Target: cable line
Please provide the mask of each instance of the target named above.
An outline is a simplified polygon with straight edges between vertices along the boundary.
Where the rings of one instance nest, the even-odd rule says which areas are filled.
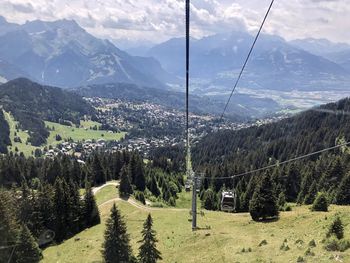
[[[272,0],[269,7],[261,24],[253,43],[248,54],[244,63],[237,79],[231,93],[223,111],[224,112],[221,115],[220,120],[221,122],[226,111],[233,94],[236,89],[239,82],[242,76],[244,70],[251,55],[256,43],[264,25],[267,18],[273,5],[274,1],[275,0]]]
[[[285,161],[279,162],[275,162],[277,163],[273,164],[260,168],[256,169],[246,172],[240,173],[235,175],[223,177],[202,177],[202,179],[210,179],[214,180],[227,179],[241,177],[247,175],[248,175],[275,167],[289,163],[295,161],[299,160],[315,155],[331,150],[336,149],[341,147],[350,145],[350,142],[348,142],[341,144],[337,145],[327,148],[314,152],[306,154],[306,155],[299,156]]]
[[[189,57],[190,47],[190,0],[186,0],[186,160],[187,164],[186,167],[187,171],[187,175],[189,175],[189,171],[190,167],[189,163],[190,161],[190,147],[189,122],[189,67],[190,61]]]

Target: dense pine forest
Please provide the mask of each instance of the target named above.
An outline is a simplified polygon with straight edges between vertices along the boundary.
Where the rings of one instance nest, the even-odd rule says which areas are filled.
[[[184,183],[182,174],[171,171],[174,166],[169,160],[156,160],[146,165],[143,160],[137,153],[121,152],[112,153],[102,152],[97,152],[87,158],[85,163],[79,162],[74,158],[64,155],[51,159],[26,157],[11,154],[0,156],[0,223],[7,226],[0,229],[0,233],[5,243],[18,242],[23,231],[31,238],[33,244],[19,244],[32,247],[40,258],[40,249],[53,242],[59,243],[87,228],[100,223],[99,213],[91,187],[101,185],[111,180],[120,180],[119,192],[121,197],[126,198],[131,195],[141,202],[145,203],[146,198],[155,202],[167,204],[173,207],[176,203],[177,194],[182,190]],[[42,237],[48,231],[55,231],[54,239],[41,243]],[[9,258],[12,249],[1,250],[0,258]],[[78,192],[81,188],[85,189],[83,196]],[[35,254],[32,250],[30,254]]]
[[[223,179],[215,180],[215,177],[227,177],[290,159],[295,157],[324,149],[347,141],[350,133],[350,117],[347,113],[350,108],[350,99],[343,100],[301,113],[294,117],[270,124],[237,131],[224,131],[206,136],[193,150],[193,159],[196,169],[205,171],[206,177],[213,179],[205,179],[203,184],[201,197],[205,199],[209,196],[211,201],[203,200],[213,209],[218,209],[218,203],[220,191],[225,188],[232,189],[233,183],[237,193],[237,211],[249,211],[249,202],[266,171],[234,179]],[[267,171],[273,182],[273,189],[275,198],[280,198],[289,202],[297,202],[301,204],[312,204],[318,192],[326,192],[329,203],[344,204],[350,204],[350,192],[346,190],[350,182],[349,152],[347,147],[342,147],[320,155],[315,155],[302,160],[279,166]],[[218,195],[212,195],[211,191]]]

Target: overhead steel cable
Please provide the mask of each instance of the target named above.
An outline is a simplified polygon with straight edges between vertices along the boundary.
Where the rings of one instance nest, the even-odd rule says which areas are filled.
[[[189,175],[189,167],[190,155],[189,157],[190,152],[189,123],[189,70],[190,60],[189,56],[190,48],[190,0],[186,0],[186,52],[186,145],[187,171]]]
[[[310,153],[300,156],[289,159],[285,161],[279,162],[274,163],[276,164],[267,165],[267,166],[256,169],[250,170],[250,171],[237,174],[231,176],[219,177],[201,177],[204,179],[210,179],[214,180],[227,179],[240,177],[269,169],[282,165],[299,160],[315,155],[331,150],[350,145],[350,142],[346,142],[341,144],[330,147],[314,152]]]
[[[234,86],[232,90],[228,100],[225,106],[222,114],[221,115],[220,120],[221,122],[226,111],[234,92],[235,91],[240,80],[244,71],[248,61],[251,55],[257,41],[264,25],[267,18],[273,5],[274,1],[275,0],[272,0],[266,13],[262,22],[252,45],[247,56],[239,74]]]

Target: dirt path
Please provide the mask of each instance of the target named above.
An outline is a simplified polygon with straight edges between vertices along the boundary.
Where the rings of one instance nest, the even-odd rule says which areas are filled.
[[[103,203],[99,205],[99,207],[115,202],[120,201],[127,202],[133,206],[139,209],[147,211],[189,211],[189,209],[177,208],[162,208],[152,207],[140,204],[140,203],[135,200],[131,198],[128,198],[128,200],[125,200],[118,197],[119,198],[114,198]],[[94,195],[102,189],[107,186],[111,185],[118,186],[120,182],[114,181],[111,182],[108,182],[98,187],[93,188],[92,190]]]
[[[99,205],[99,207],[115,202],[119,201],[126,202],[135,207],[142,210],[147,211],[189,211],[189,209],[177,208],[163,208],[151,207],[143,205],[139,203],[135,200],[131,198],[130,198],[127,200],[126,200],[119,198],[115,198],[110,200],[109,200]]]
[[[115,181],[110,181],[112,182],[108,182],[98,187],[94,187],[92,190],[92,191],[94,195],[103,188],[110,185],[118,186],[119,184],[119,182]]]

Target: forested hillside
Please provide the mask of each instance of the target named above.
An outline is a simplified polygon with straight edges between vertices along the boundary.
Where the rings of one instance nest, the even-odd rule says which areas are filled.
[[[204,170],[208,178],[227,177],[252,170],[302,155],[317,151],[348,141],[350,133],[350,117],[348,113],[350,108],[350,99],[344,99],[336,103],[331,103],[315,109],[304,112],[294,117],[270,124],[236,131],[224,131],[206,136],[193,150],[193,159],[196,170]],[[204,179],[202,193],[208,189],[218,192],[224,187],[231,188],[234,183],[239,196],[239,211],[248,211],[249,202],[254,192],[255,187],[264,173],[268,173],[273,180],[276,197],[283,193],[288,201],[311,204],[318,191],[326,192],[329,202],[341,204],[350,204],[350,194],[341,192],[349,185],[350,178],[349,155],[347,147],[342,147],[320,155],[315,155],[302,160],[279,166],[274,168],[235,179],[235,183],[232,179]]]
[[[84,115],[94,115],[94,109],[78,95],[63,90],[59,88],[43,86],[24,78],[20,78],[6,83],[0,86],[0,104],[4,110],[11,113],[20,126],[21,130],[28,130],[30,134],[29,143],[35,146],[38,146],[46,142],[46,138],[50,135],[44,124],[44,120],[60,123],[68,123],[79,124],[80,119],[84,117]]]
[[[0,108],[0,153],[7,153],[7,147],[11,142],[9,136],[10,132],[9,130],[9,126],[6,120],[2,110]]]

